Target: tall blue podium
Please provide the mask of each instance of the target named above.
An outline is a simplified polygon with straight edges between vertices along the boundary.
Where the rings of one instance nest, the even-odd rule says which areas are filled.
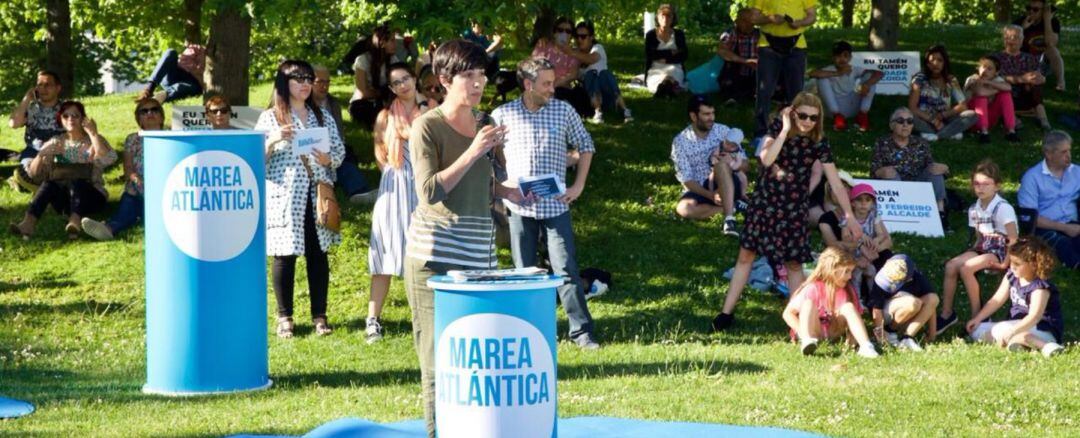
[[[252,131],[143,131],[144,159],[147,378],[143,392],[166,395],[198,395],[263,389],[269,387],[266,282],[264,133]]]

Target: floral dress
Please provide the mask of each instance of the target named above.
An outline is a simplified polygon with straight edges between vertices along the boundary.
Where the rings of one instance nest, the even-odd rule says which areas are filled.
[[[810,138],[791,134],[787,139],[773,164],[762,169],[755,190],[751,196],[744,231],[741,235],[740,246],[766,257],[772,263],[811,261],[810,238],[807,216],[809,205],[807,196],[812,165],[816,159],[824,163],[833,163],[830,146],[824,138],[816,143]],[[767,135],[776,139],[783,125],[779,118],[775,118],[769,128]]]

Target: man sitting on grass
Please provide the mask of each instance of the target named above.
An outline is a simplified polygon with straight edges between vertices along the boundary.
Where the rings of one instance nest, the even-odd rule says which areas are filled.
[[[685,189],[675,208],[679,216],[690,219],[708,219],[721,212],[725,214],[723,229],[724,234],[738,236],[737,224],[734,216],[736,200],[741,200],[745,186],[745,173],[749,166],[745,153],[738,144],[742,139],[742,132],[715,122],[715,108],[705,97],[695,96],[690,99],[687,110],[691,121],[690,125],[673,139],[671,157],[676,167],[676,177]],[[730,140],[735,148],[721,147]]]

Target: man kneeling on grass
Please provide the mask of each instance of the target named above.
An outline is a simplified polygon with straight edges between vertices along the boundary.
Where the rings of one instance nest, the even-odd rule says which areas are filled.
[[[905,254],[892,256],[876,274],[869,298],[874,327],[874,335],[881,344],[888,343],[899,349],[919,352],[924,351],[914,338],[925,325],[930,326],[926,333],[926,341],[931,342],[936,331],[936,311],[939,301],[938,295],[932,292],[932,286],[922,273],[916,269],[914,262]]]
[[[690,99],[687,109],[692,123],[673,139],[671,157],[676,167],[676,177],[685,189],[676,206],[676,211],[679,216],[690,219],[708,219],[723,211],[725,215],[723,230],[724,234],[735,236],[739,235],[735,218],[736,203],[745,204],[746,172],[750,166],[745,153],[739,144],[743,138],[743,131],[715,123],[715,108],[703,97],[695,96]]]

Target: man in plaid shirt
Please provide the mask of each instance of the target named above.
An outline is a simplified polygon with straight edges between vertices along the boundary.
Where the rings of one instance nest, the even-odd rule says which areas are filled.
[[[521,97],[496,109],[492,114],[495,124],[508,127],[502,153],[505,162],[508,181],[517,182],[519,178],[553,174],[565,186],[567,150],[576,149],[580,155],[574,184],[566,188],[565,193],[554,197],[539,199],[528,207],[508,202],[511,248],[515,265],[519,268],[537,265],[538,241],[542,231],[546,234],[549,262],[555,274],[566,278],[570,281],[557,289],[568,318],[570,338],[579,346],[586,349],[599,348],[593,334],[593,321],[586,303],[585,291],[578,269],[569,205],[581,195],[595,150],[592,139],[585,129],[579,116],[568,103],[553,98],[555,76],[553,63],[541,58],[523,60],[518,66],[517,75],[524,90]]]

